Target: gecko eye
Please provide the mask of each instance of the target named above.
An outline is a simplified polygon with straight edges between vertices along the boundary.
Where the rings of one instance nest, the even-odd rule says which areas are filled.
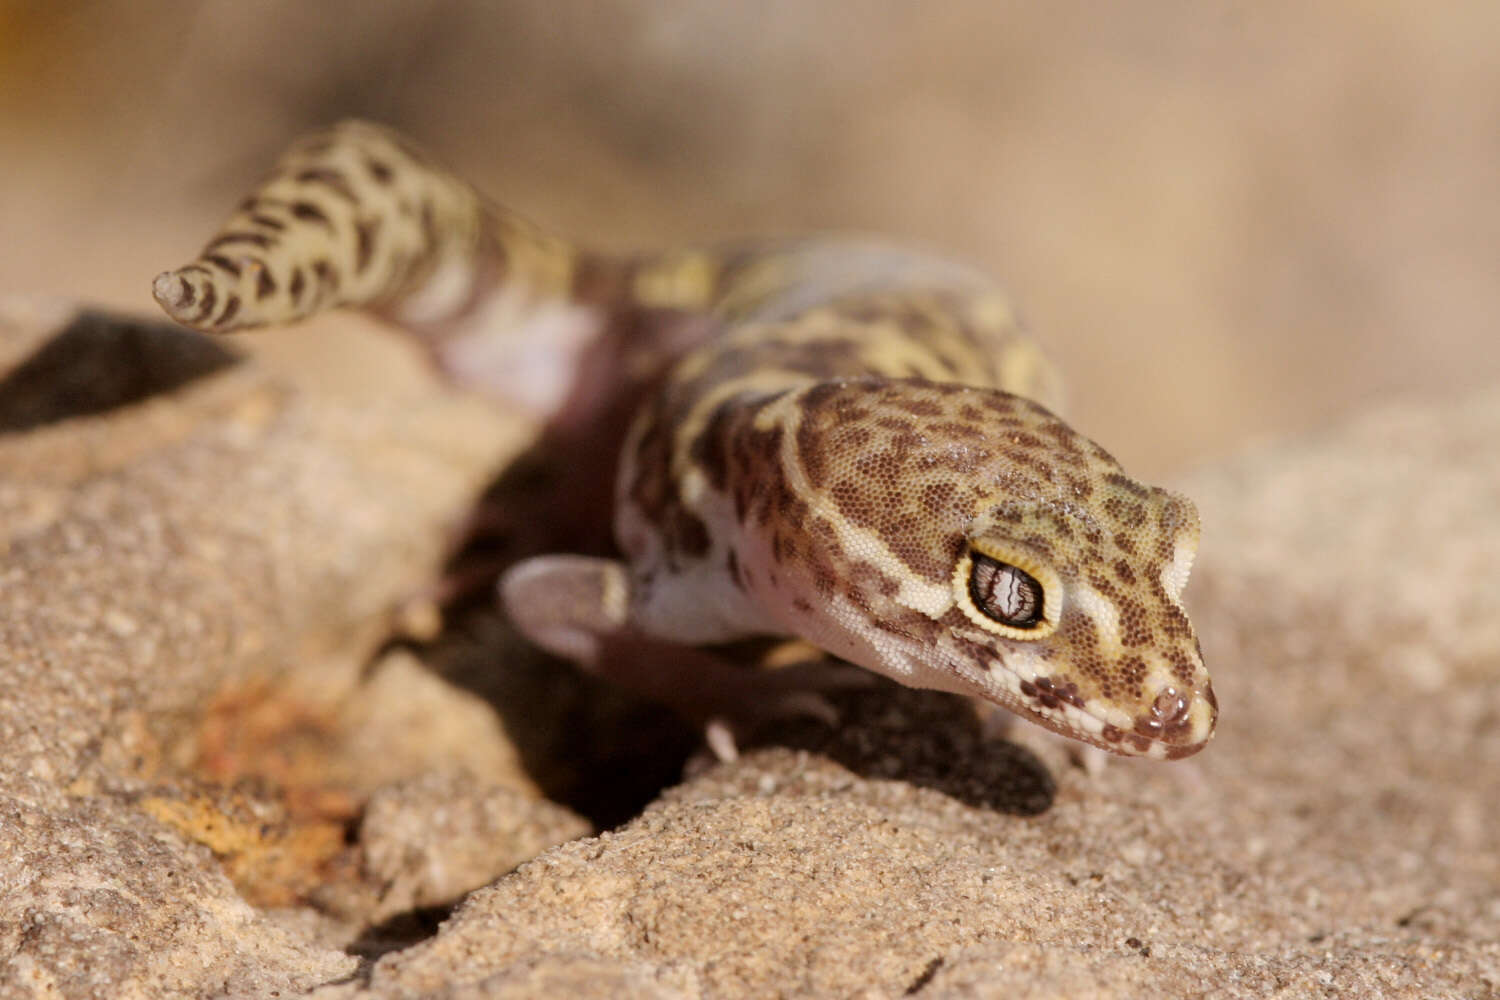
[[[1016,629],[1033,629],[1044,619],[1044,590],[1036,579],[1017,567],[997,560],[976,551],[972,553],[972,566],[969,582],[970,595],[977,609],[1000,624]]]

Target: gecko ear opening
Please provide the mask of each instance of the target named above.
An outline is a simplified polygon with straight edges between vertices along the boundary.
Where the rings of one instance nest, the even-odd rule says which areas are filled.
[[[1013,639],[1032,641],[1047,637],[1055,630],[1061,614],[1062,589],[1060,579],[1054,571],[1030,554],[1005,545],[998,545],[986,539],[971,539],[969,546],[957,562],[952,581],[955,599],[967,617],[982,629]]]

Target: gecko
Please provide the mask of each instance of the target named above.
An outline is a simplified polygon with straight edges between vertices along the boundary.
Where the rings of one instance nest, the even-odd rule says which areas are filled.
[[[191,263],[155,278],[153,296],[172,319],[212,334],[297,321],[333,307],[364,308],[416,338],[450,379],[592,442],[574,463],[574,487],[558,503],[607,546],[536,554],[512,566],[499,581],[501,603],[520,632],[537,645],[603,675],[647,675],[665,693],[716,687],[704,648],[753,636],[793,637],[904,685],[959,693],[1118,756],[1178,759],[1202,750],[1214,731],[1218,706],[1182,596],[1199,541],[1199,516],[1188,498],[1132,479],[1109,453],[1059,418],[1060,379],[997,286],[982,274],[930,254],[872,240],[824,237],[636,254],[598,253],[573,244],[492,203],[393,130],[350,120],[296,141]]]

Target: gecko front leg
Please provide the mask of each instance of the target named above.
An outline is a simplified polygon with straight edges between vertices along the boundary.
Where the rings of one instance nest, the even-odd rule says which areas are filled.
[[[832,726],[837,723],[837,712],[819,692],[865,686],[873,679],[865,672],[815,656],[769,670],[734,661],[713,650],[651,636],[630,622],[631,586],[628,568],[616,560],[568,555],[550,555],[523,560],[504,574],[499,585],[500,600],[510,621],[534,645],[648,698],[669,705],[704,734],[710,749],[722,760],[734,759],[742,739],[766,722],[796,715],[809,716]]]
[[[510,569],[501,579],[500,597],[509,617],[526,638],[549,653],[572,661],[590,672],[598,672],[606,646],[619,644],[629,639],[629,581],[625,566],[616,560],[570,555],[550,555],[525,560]]]

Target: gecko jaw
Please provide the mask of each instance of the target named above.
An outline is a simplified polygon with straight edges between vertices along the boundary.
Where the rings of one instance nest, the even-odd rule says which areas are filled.
[[[1075,684],[1036,671],[1040,657],[1024,657],[1031,662],[1016,669],[1000,658],[986,657],[983,661],[949,660],[949,670],[971,686],[971,693],[1061,735],[1084,742],[1117,755],[1170,761],[1193,755],[1204,748],[1213,736],[1217,715],[1217,701],[1209,685],[1199,691],[1180,683],[1165,683],[1155,694],[1147,711],[1134,717],[1124,707],[1099,699],[1082,699]]]

